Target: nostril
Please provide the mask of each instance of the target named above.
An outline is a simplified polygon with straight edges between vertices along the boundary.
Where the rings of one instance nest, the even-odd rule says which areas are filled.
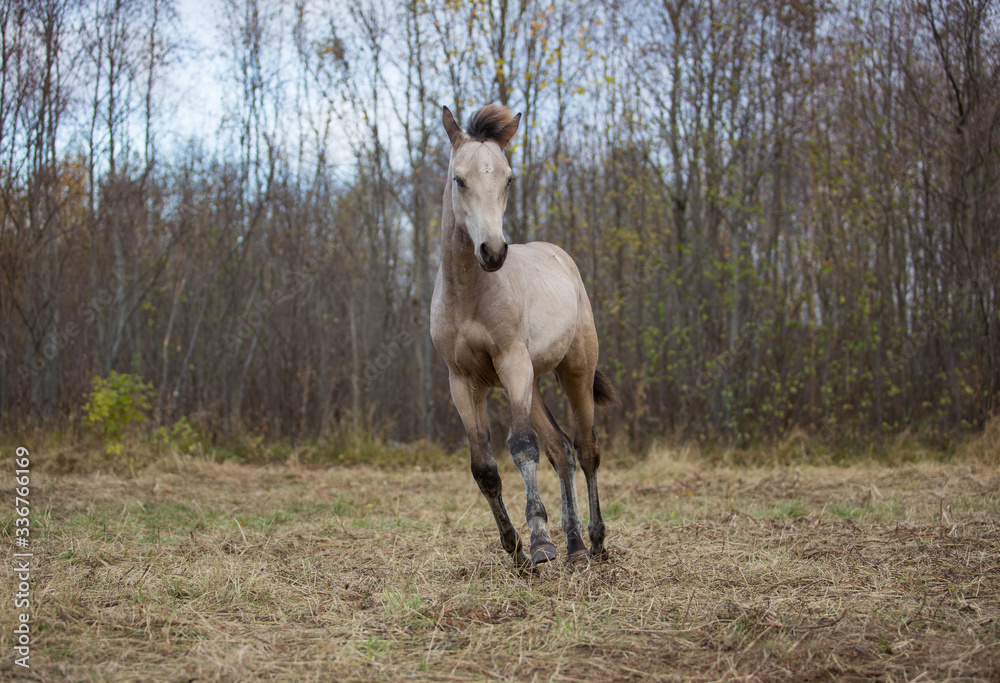
[[[486,243],[485,242],[480,245],[480,254],[482,258],[485,262],[489,262],[491,260],[489,256]]]
[[[503,249],[501,253],[501,260],[505,259],[507,255],[508,251],[508,245],[506,242],[503,247]]]

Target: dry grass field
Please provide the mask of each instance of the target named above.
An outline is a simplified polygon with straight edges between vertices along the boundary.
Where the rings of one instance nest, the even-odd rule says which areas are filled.
[[[0,604],[0,623],[5,634],[0,678],[43,681],[466,680],[542,681],[693,680],[1000,680],[1000,470],[984,460],[842,467],[742,467],[707,464],[684,450],[657,452],[635,465],[607,463],[601,473],[612,560],[587,566],[568,566],[563,557],[531,576],[516,575],[502,550],[493,521],[462,458],[446,469],[359,466],[243,465],[172,455],[126,476],[91,470],[81,474],[33,473],[35,575],[31,671],[14,666],[9,637],[17,616],[8,594]],[[557,479],[546,465],[540,481],[554,536],[560,538]],[[524,493],[508,457],[502,467],[509,510],[523,522]],[[12,586],[12,512],[3,510],[5,586]],[[12,501],[12,486],[3,483],[4,501]]]

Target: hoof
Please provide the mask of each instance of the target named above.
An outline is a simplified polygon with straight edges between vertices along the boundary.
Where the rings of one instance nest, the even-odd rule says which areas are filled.
[[[522,571],[530,570],[533,565],[532,561],[527,556],[519,546],[517,552],[512,555],[515,567],[518,571]]]
[[[578,564],[589,563],[590,559],[590,552],[585,547],[569,554],[566,561],[570,564]]]
[[[532,551],[531,561],[533,565],[537,565],[552,561],[556,558],[556,550],[554,544],[546,544],[538,547]]]
[[[608,551],[603,547],[593,547],[591,551],[591,558],[595,561],[601,562],[606,561],[610,559],[610,555]]]
[[[589,558],[589,553],[586,545],[578,534],[568,535],[567,544],[567,559],[572,562],[580,558],[582,552],[582,557]]]

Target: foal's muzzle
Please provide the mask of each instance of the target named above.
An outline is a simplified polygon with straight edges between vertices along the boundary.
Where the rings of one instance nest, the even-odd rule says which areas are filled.
[[[488,272],[494,272],[500,269],[505,261],[508,251],[508,245],[505,241],[502,247],[499,251],[495,252],[488,247],[487,243],[483,242],[480,246],[479,251],[479,262],[482,268]]]

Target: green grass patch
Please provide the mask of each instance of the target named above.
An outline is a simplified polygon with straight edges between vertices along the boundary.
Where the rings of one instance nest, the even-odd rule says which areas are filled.
[[[861,506],[848,501],[838,501],[827,506],[825,510],[828,515],[836,518],[857,521],[884,523],[892,521],[900,521],[905,519],[905,511],[898,502],[892,499],[889,499]]]
[[[784,501],[771,506],[767,506],[760,509],[756,516],[775,519],[799,519],[807,517],[810,512],[810,508],[803,502],[797,499]]]

